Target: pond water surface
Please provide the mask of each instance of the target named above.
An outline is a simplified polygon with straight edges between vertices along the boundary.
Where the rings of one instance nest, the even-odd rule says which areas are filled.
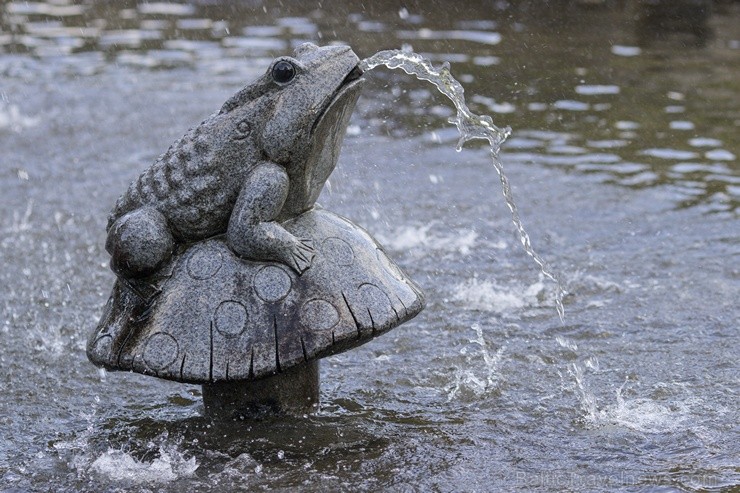
[[[387,1],[351,5],[259,2],[139,3],[135,1],[74,4],[59,1],[0,3],[0,322],[0,491],[736,491],[740,488],[739,371],[740,271],[740,3],[718,3],[708,23],[710,38],[667,30],[646,41],[635,24],[635,5],[537,10],[528,2],[462,2],[413,8]],[[96,324],[113,282],[104,248],[106,215],[126,186],[177,138],[294,46],[305,41],[350,44],[360,57],[406,45],[440,63],[447,61],[465,87],[470,108],[514,129],[501,154],[521,215],[537,250],[560,276],[567,291],[564,324],[554,308],[554,285],[541,276],[518,242],[486,149],[473,142],[455,153],[456,129],[447,123],[454,109],[429,87],[403,74],[377,69],[369,73],[336,170],[319,202],[367,228],[427,294],[427,308],[416,319],[363,347],[322,361],[322,406],[317,415],[218,425],[204,419],[199,387],[128,374],[99,372],[84,356],[85,339]]]

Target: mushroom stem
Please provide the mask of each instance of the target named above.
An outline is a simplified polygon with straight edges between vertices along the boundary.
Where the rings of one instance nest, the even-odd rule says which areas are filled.
[[[248,380],[208,383],[201,386],[206,415],[219,419],[229,419],[270,414],[304,414],[317,410],[319,401],[319,368],[318,359],[269,377],[254,381]]]

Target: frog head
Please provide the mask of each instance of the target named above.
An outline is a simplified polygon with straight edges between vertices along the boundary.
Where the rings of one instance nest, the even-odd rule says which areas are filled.
[[[228,100],[221,109],[220,115],[225,116],[234,138],[240,138],[256,150],[260,158],[284,166],[290,178],[291,188],[288,195],[287,210],[298,212],[310,208],[316,200],[326,180],[336,164],[343,138],[363,82],[362,72],[358,67],[359,59],[348,46],[333,46],[319,47],[309,42],[298,47],[291,56],[279,57],[272,62],[264,75]]]

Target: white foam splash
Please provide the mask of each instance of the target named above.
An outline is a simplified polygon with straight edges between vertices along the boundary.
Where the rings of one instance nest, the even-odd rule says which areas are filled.
[[[93,461],[88,470],[114,481],[128,481],[136,484],[157,483],[168,483],[180,478],[192,477],[198,466],[195,457],[185,459],[182,453],[174,449],[170,450],[160,447],[160,456],[152,461],[148,462],[138,460],[122,450],[110,449]]]
[[[473,230],[464,229],[456,231],[452,234],[434,234],[430,233],[434,224],[424,225],[406,225],[396,228],[390,233],[385,234],[381,233],[377,235],[381,243],[392,250],[405,251],[422,247],[426,250],[456,251],[466,256],[475,244],[479,234]]]
[[[500,286],[493,282],[486,280],[482,281],[476,278],[471,278],[455,286],[452,299],[462,304],[469,309],[487,311],[500,314],[522,309],[521,308],[539,306],[545,290],[545,284],[540,280],[528,286]]]
[[[498,383],[498,370],[504,351],[503,346],[492,354],[483,336],[483,331],[480,325],[476,323],[470,327],[476,334],[475,338],[469,340],[473,347],[465,347],[461,350],[466,362],[463,368],[456,367],[453,381],[445,387],[448,402],[469,394],[478,399],[496,388]],[[482,366],[480,362],[481,357],[483,361]]]
[[[583,413],[583,421],[588,428],[600,428],[612,426],[624,428],[643,433],[662,433],[678,431],[686,427],[686,421],[691,411],[679,402],[672,402],[671,407],[666,406],[650,399],[644,398],[624,399],[623,393],[627,380],[616,390],[616,403],[600,406],[595,395],[589,391],[585,379],[585,368],[578,363],[574,363],[569,370],[575,381],[575,389],[579,399]]]
[[[681,409],[675,410],[651,400],[643,398],[629,399],[624,399],[618,390],[617,395],[617,403],[600,410],[593,421],[594,425],[615,425],[645,433],[662,433],[676,431],[683,429],[687,416]]]
[[[378,236],[381,242],[387,247],[393,250],[406,250],[426,245],[430,243],[429,233],[431,225],[410,226],[407,225],[396,228],[391,234],[385,235],[379,232]]]

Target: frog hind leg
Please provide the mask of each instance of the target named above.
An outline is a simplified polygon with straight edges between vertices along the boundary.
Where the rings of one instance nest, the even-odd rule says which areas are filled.
[[[152,207],[144,207],[134,210],[116,219],[109,229],[106,244],[106,249],[111,256],[110,267],[117,275],[131,279],[138,279],[149,276],[158,270],[171,256],[175,245],[174,239],[166,219],[161,212]]]

